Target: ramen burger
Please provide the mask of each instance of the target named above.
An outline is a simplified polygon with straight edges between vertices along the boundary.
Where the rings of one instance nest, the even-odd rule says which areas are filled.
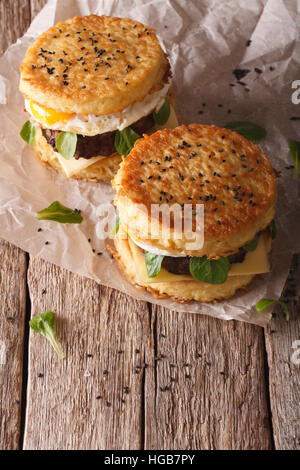
[[[114,239],[115,248],[114,253],[125,275],[133,284],[148,290],[157,297],[171,297],[178,301],[211,301],[229,298],[239,289],[246,287],[256,275],[266,273],[270,270],[268,256],[274,231],[274,221],[276,189],[275,174],[268,157],[261,152],[259,147],[235,132],[213,126],[193,124],[169,130],[160,130],[137,141],[132,151],[122,163],[113,181],[116,191],[115,202],[120,218],[120,227]],[[175,225],[170,217],[169,236],[164,236],[166,230],[164,218],[159,215],[151,222],[151,207],[158,204],[171,205],[175,204],[182,208],[182,219],[185,218],[185,208],[192,206],[191,219],[195,242],[182,230],[182,224]],[[203,241],[197,245],[196,217],[200,204],[204,212]],[[153,236],[153,227],[160,228],[160,236]]]
[[[75,17],[60,23],[44,32],[29,48],[21,65],[20,90],[25,98],[25,107],[31,118],[25,123],[20,134],[26,142],[34,146],[35,153],[40,161],[68,177],[81,178],[94,181],[112,178],[117,170],[122,156],[127,156],[135,141],[144,133],[150,133],[164,126],[171,127],[178,125],[175,113],[170,103],[170,68],[168,58],[163,51],[155,34],[154,30],[138,22],[128,19],[92,15],[84,17]]]

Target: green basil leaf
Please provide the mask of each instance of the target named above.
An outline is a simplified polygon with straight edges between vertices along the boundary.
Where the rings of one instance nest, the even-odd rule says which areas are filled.
[[[227,257],[221,257],[217,260],[211,260],[206,258],[208,257],[204,256],[199,258],[195,257],[191,257],[189,265],[190,273],[195,280],[212,284],[220,284],[224,283],[227,279],[230,265]]]
[[[119,230],[121,221],[119,216],[116,216],[114,227],[112,229],[110,233],[110,237],[113,238],[115,237]]]
[[[118,130],[116,131],[114,144],[115,148],[118,153],[126,158],[134,146],[135,141],[139,139],[141,136],[136,133],[129,125],[128,127],[121,131]]]
[[[74,155],[76,150],[77,142],[77,134],[76,134],[72,132],[67,132],[61,131],[58,135],[56,139],[56,147],[59,153],[66,159],[71,159]]]
[[[270,223],[269,226],[269,228],[272,240],[274,240],[275,239],[277,234],[277,230],[274,218]]]
[[[298,178],[299,174],[300,160],[300,142],[298,141],[291,141],[289,146],[290,150],[290,152],[292,155],[294,162],[294,177],[297,178]]]
[[[256,309],[259,313],[260,312],[264,310],[268,307],[272,305],[277,304],[281,305],[285,313],[286,319],[288,322],[290,318],[290,314],[287,306],[284,302],[277,300],[262,298],[256,304]]]
[[[61,348],[56,339],[54,328],[54,315],[52,311],[46,311],[46,312],[36,316],[31,319],[29,323],[30,327],[36,332],[41,334],[46,337],[58,355],[60,359],[64,359],[65,355]]]
[[[32,146],[34,145],[35,141],[35,137],[37,129],[37,126],[33,125],[28,119],[28,121],[24,123],[20,132],[20,135],[25,142]]]
[[[145,251],[145,261],[148,277],[151,278],[156,277],[159,273],[161,269],[162,262],[165,256],[161,255],[156,255],[149,252]]]
[[[247,251],[254,251],[256,248],[258,244],[259,238],[259,234],[256,234],[253,240],[247,244],[242,247]]]
[[[167,98],[164,103],[157,113],[154,110],[153,113],[153,117],[157,125],[163,125],[168,121],[170,114],[170,104]]]
[[[73,210],[63,205],[59,201],[55,201],[48,207],[44,209],[37,212],[37,220],[53,220],[61,223],[78,224],[82,222],[83,218],[78,210]]]
[[[237,121],[226,124],[224,127],[238,133],[250,141],[258,141],[262,139],[266,136],[266,130],[262,127],[253,123],[249,122],[241,121]]]

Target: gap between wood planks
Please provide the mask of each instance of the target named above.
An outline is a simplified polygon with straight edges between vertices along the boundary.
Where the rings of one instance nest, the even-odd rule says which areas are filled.
[[[28,279],[29,255],[30,254],[26,253],[26,308],[24,321],[25,321],[24,329],[23,350],[23,359],[22,382],[21,405],[20,427],[19,444],[19,450],[23,450],[24,435],[26,419],[27,388],[28,382],[28,369],[29,349],[29,345],[30,329],[29,322],[31,318],[31,301],[29,292]]]

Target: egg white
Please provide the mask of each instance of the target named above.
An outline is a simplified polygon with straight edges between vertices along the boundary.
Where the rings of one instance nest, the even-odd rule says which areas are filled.
[[[67,121],[58,121],[48,126],[44,121],[39,121],[33,114],[30,105],[30,101],[25,98],[25,107],[28,113],[30,114],[34,121],[38,122],[44,128],[69,132],[90,136],[96,135],[117,130],[122,130],[143,117],[148,115],[151,111],[160,109],[163,104],[170,86],[170,80],[164,87],[156,92],[147,95],[142,101],[134,103],[126,108],[121,112],[107,115],[97,116],[93,114],[85,115],[76,115]]]
[[[154,246],[143,241],[138,240],[130,235],[128,234],[133,243],[143,250],[144,250],[156,255],[160,255],[172,257],[183,257],[187,256],[183,252],[177,251],[170,252],[165,250],[160,249]]]

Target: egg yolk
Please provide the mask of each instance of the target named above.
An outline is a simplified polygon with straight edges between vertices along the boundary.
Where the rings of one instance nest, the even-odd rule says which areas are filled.
[[[63,124],[70,119],[76,115],[74,114],[61,112],[57,112],[54,110],[50,108],[43,107],[31,101],[30,102],[30,108],[33,115],[37,121],[45,123],[47,125],[52,125],[58,122],[63,123]]]

